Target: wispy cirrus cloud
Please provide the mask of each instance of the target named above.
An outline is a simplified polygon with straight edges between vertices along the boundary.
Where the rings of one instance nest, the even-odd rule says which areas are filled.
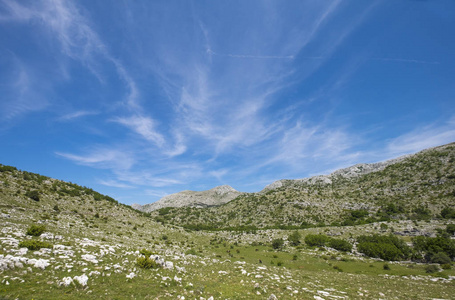
[[[68,57],[79,62],[89,69],[98,79],[102,83],[107,80],[103,70],[103,63],[108,62],[114,67],[119,77],[123,82],[127,91],[125,99],[119,101],[126,104],[127,107],[134,112],[142,110],[138,103],[139,91],[136,82],[121,62],[111,54],[108,48],[94,29],[89,19],[82,14],[81,9],[74,2],[57,0],[53,1],[33,1],[29,7],[15,1],[5,0],[2,3],[8,13],[0,15],[0,22],[18,22],[22,23],[36,20],[44,30],[42,33],[46,33],[49,40],[56,40],[60,45],[62,53]]]
[[[132,185],[130,185],[114,180],[98,180],[98,183],[105,186],[109,186],[110,187],[131,189],[134,188]]]
[[[1,51],[0,53],[3,58],[0,58],[0,63],[3,69],[8,71],[8,76],[2,77],[3,87],[2,101],[0,103],[2,121],[9,121],[23,114],[42,110],[49,106],[49,101],[43,94],[49,91],[49,84],[42,81],[37,73],[14,54],[8,51]]]
[[[96,111],[92,111],[78,110],[80,111],[76,111],[60,116],[62,117],[57,118],[58,121],[62,121],[63,122],[68,121],[72,121],[88,116],[98,115],[101,113]]]
[[[78,164],[99,168],[105,169],[118,170],[126,170],[131,168],[135,164],[136,160],[131,154],[126,151],[122,151],[118,149],[110,149],[102,147],[96,147],[82,155],[78,155],[69,153],[59,152],[54,153],[59,156],[73,161]]]
[[[165,139],[156,129],[155,121],[152,118],[136,115],[128,117],[122,118],[117,118],[112,121],[123,125],[129,128],[141,136],[145,139],[152,142],[160,147],[165,143]]]
[[[387,152],[390,157],[412,153],[416,152],[420,150],[445,144],[455,142],[455,116],[452,116],[450,119],[444,122],[438,122],[422,126],[412,131],[399,136],[389,141],[387,145]]]

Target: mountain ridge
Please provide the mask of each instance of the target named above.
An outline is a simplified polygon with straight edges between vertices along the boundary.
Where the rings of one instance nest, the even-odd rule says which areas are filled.
[[[143,212],[149,212],[163,208],[170,207],[205,207],[221,205],[234,199],[243,193],[236,190],[228,185],[221,185],[205,191],[193,191],[187,190],[165,196],[153,203],[143,205],[133,204],[132,207]]]
[[[289,182],[302,183],[307,183],[314,184],[318,183],[327,184],[331,184],[333,179],[337,177],[350,178],[356,177],[370,173],[380,171],[388,166],[402,161],[407,158],[419,153],[421,152],[416,152],[418,153],[404,155],[399,157],[380,162],[372,163],[360,163],[344,168],[336,170],[329,174],[323,175],[317,175],[303,178],[295,179],[281,179],[276,181],[264,187],[264,189],[257,193],[263,193],[268,191],[282,186]],[[421,151],[426,151],[434,148],[429,148]]]
[[[205,229],[220,230],[226,228],[250,228],[254,229],[275,228],[305,228],[309,226],[348,225],[397,219],[408,220],[418,218],[426,219],[437,218],[443,208],[454,206],[455,200],[455,143],[431,148],[384,162],[371,164],[359,164],[336,171],[328,175],[321,175],[304,179],[276,181],[267,189],[257,193],[246,193],[222,205],[205,208],[175,208],[165,212],[152,212],[152,216],[158,221],[192,229]]]

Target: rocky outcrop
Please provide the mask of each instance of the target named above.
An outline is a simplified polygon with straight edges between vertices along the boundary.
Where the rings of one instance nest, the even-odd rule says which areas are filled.
[[[154,203],[143,205],[133,204],[132,207],[141,211],[148,212],[167,207],[183,207],[187,206],[192,207],[204,207],[221,205],[234,199],[244,193],[242,193],[227,185],[222,185],[206,191],[184,191],[166,196]]]
[[[337,170],[332,173],[328,175],[319,175],[307,178],[291,180],[287,179],[278,180],[266,186],[261,192],[265,192],[279,188],[286,185],[295,184],[332,184],[332,182],[338,178],[352,178],[361,176],[369,173],[381,171],[385,169],[388,166],[402,161],[412,155],[407,155],[397,158],[393,159],[383,162],[367,164],[363,163],[354,165],[353,166]]]

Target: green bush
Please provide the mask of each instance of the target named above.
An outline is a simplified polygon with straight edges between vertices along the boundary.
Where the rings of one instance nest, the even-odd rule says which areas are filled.
[[[33,190],[31,191],[27,191],[25,195],[31,199],[35,201],[40,201],[39,192],[37,190]]]
[[[290,235],[289,235],[288,239],[291,245],[293,246],[297,246],[301,243],[300,240],[301,237],[300,233],[296,230]]]
[[[141,268],[148,269],[156,268],[159,266],[154,260],[149,257],[138,257],[136,262],[137,266]]]
[[[368,256],[380,258],[386,260],[394,261],[409,258],[411,254],[411,250],[404,241],[395,236],[390,235],[388,236],[383,236],[375,234],[370,236],[360,236],[357,238],[358,246],[357,245],[358,250]]]
[[[427,273],[435,273],[439,271],[439,268],[435,265],[429,265],[425,267],[426,274]]]
[[[438,252],[438,253],[432,255],[430,260],[432,263],[445,264],[449,264],[451,263],[451,259],[450,258],[446,253],[442,252]]]
[[[200,256],[199,252],[198,254],[197,251],[194,249],[192,248],[188,250],[184,253],[187,255],[193,255]]]
[[[345,240],[339,239],[331,238],[328,243],[328,246],[339,251],[350,252],[352,251],[352,244]]]
[[[32,251],[41,249],[42,248],[52,248],[52,245],[46,242],[35,240],[24,240],[19,243],[19,247],[22,248],[27,248]]]
[[[452,235],[454,235],[455,233],[455,224],[448,224],[446,228],[446,232]]]
[[[447,208],[442,209],[440,215],[441,213],[441,217],[447,219],[455,219],[455,209],[449,207],[445,207]]]
[[[390,266],[386,263],[383,264],[383,269],[386,270],[390,270]]]
[[[367,210],[362,209],[360,210],[355,210],[351,211],[351,217],[354,219],[361,219],[368,215],[369,214]]]
[[[335,265],[334,267],[333,265],[333,269],[337,270],[339,272],[343,272],[342,268],[338,267],[340,266]]]
[[[149,256],[153,255],[153,252],[144,248],[139,251],[139,252],[146,257],[151,257]]]
[[[413,211],[414,214],[411,215],[411,219],[420,220],[430,220],[432,216],[431,213],[431,212],[428,208],[423,206],[416,207]]]
[[[273,249],[279,249],[283,247],[284,243],[283,239],[279,238],[278,239],[274,239],[272,242],[272,245]]]
[[[397,247],[392,244],[381,243],[361,242],[363,243],[359,243],[357,247],[360,252],[370,257],[380,258],[385,260],[394,261],[402,259],[402,254]]]
[[[433,256],[438,253],[444,253],[451,259],[455,258],[455,241],[450,239],[450,237],[445,236],[429,237],[420,236],[413,238],[414,249],[422,253],[427,261],[431,261]]]
[[[44,225],[31,225],[27,230],[26,234],[28,235],[35,236],[40,236],[46,229]]]
[[[0,165],[0,172],[10,172],[17,171],[17,168],[15,167],[4,165]]]
[[[315,234],[310,234],[305,237],[305,243],[309,246],[314,247],[312,246],[317,246],[321,247],[326,245],[326,243],[330,240],[328,239],[330,238],[325,235],[320,234],[314,235]]]

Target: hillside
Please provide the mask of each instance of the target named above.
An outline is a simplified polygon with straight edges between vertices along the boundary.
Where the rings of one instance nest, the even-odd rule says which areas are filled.
[[[133,203],[132,207],[141,211],[148,212],[167,207],[195,207],[197,208],[215,206],[226,203],[234,199],[243,193],[240,192],[227,185],[222,185],[206,191],[184,191],[166,196],[153,203],[141,206]]]
[[[241,195],[235,199],[221,206],[205,208],[177,208],[164,211],[159,210],[152,213],[157,221],[183,226],[194,229],[248,228],[301,228],[325,225],[350,225],[394,219],[428,219],[437,217],[443,208],[455,205],[455,144],[448,144],[382,163],[372,164],[362,164],[334,172],[328,175],[296,180],[281,180],[268,186],[261,192]]]
[[[447,209],[444,219],[435,218],[437,210],[453,197],[453,176],[443,174],[453,174],[453,145],[447,145],[406,159],[376,172],[351,178],[333,178],[332,184],[341,198],[356,192],[347,190],[356,185],[376,187],[372,192],[393,194],[391,180],[401,181],[392,174],[402,174],[405,169],[415,170],[415,164],[425,169],[428,175],[415,174],[407,189],[423,193],[419,199],[431,209],[431,218],[421,213],[425,220],[397,220],[409,214],[400,210],[390,220],[352,226],[328,226],[295,230],[193,231],[169,224],[160,224],[150,214],[138,211],[92,189],[7,166],[0,166],[0,299],[199,299],[211,300],[226,299],[409,299],[449,299],[453,297],[455,244],[452,238],[455,231],[455,210]],[[257,202],[269,198],[273,209],[278,207],[273,201],[295,195],[326,197],[323,192],[325,185],[298,181],[285,181],[281,187],[255,194],[242,195],[224,205],[206,208],[168,208],[152,212],[162,218],[178,211],[200,212],[200,217],[213,210],[220,213],[234,203],[234,213],[247,214],[243,205],[249,205],[250,210],[256,211],[255,205],[264,211],[265,201],[259,207]],[[361,207],[376,199],[365,191],[350,202],[350,206]],[[380,258],[371,249],[381,248],[388,257]],[[273,218],[260,213],[266,225]],[[438,178],[433,184],[428,178]],[[434,170],[439,161],[443,164]],[[380,239],[373,234],[382,234]],[[373,184],[383,184],[383,188]]]

